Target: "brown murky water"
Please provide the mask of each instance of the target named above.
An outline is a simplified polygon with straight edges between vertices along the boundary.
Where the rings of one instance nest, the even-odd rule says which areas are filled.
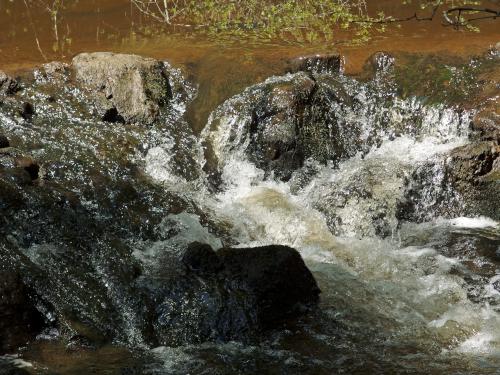
[[[227,42],[209,40],[200,36],[194,37],[186,30],[159,29],[157,22],[143,15],[127,0],[79,0],[66,3],[66,8],[59,12],[57,19],[53,19],[48,11],[41,6],[29,5],[23,0],[0,0],[0,69],[10,72],[15,72],[50,60],[68,60],[79,52],[105,50],[140,54],[167,60],[175,64],[186,67],[200,85],[200,94],[194,105],[197,109],[189,114],[195,129],[203,126],[210,111],[218,104],[244,87],[282,70],[287,58],[306,53],[336,51],[344,55],[346,72],[355,73],[360,71],[367,57],[377,51],[426,52],[444,52],[463,56],[481,52],[500,41],[500,20],[485,20],[477,23],[481,31],[476,33],[443,26],[440,13],[433,21],[406,21],[399,28],[391,24],[386,32],[377,35],[366,45],[356,47],[345,44],[352,36],[345,32],[339,32],[336,40],[332,42],[305,45],[284,43],[279,41],[257,45],[238,40]],[[398,18],[410,16],[417,10],[420,16],[428,15],[430,10],[418,10],[415,5],[402,5],[402,0],[369,0],[369,14],[375,14],[380,11]],[[500,7],[497,0],[483,2],[485,6],[495,9]]]
[[[475,24],[482,30],[478,33],[465,31],[442,26],[442,17],[438,14],[433,21],[411,21],[403,23],[400,27],[390,26],[387,32],[376,36],[369,44],[359,47],[351,47],[344,45],[350,36],[340,32],[337,40],[326,45],[322,43],[315,45],[282,45],[277,41],[271,44],[247,45],[236,40],[230,45],[189,36],[187,30],[175,30],[153,31],[157,23],[141,13],[126,0],[81,0],[73,1],[60,11],[56,21],[45,8],[34,5],[26,6],[25,0],[0,0],[0,69],[13,71],[55,59],[69,59],[75,54],[85,51],[109,50],[142,54],[158,58],[166,58],[177,64],[197,63],[201,60],[210,60],[219,55],[230,58],[246,61],[250,58],[274,61],[306,51],[337,50],[346,55],[346,68],[349,73],[358,71],[366,57],[373,52],[379,50],[418,52],[437,52],[442,51],[465,55],[479,52],[500,41],[500,20],[485,20]],[[401,0],[372,0],[368,2],[370,15],[381,11],[398,18],[410,16],[417,10],[421,17],[428,15],[431,11],[415,9],[415,5],[401,5]],[[496,0],[483,2],[485,7],[495,9],[500,6]]]

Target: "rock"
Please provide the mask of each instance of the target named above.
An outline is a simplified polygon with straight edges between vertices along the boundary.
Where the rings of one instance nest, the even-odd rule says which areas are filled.
[[[288,62],[287,72],[292,73],[296,73],[301,71],[305,72],[314,73],[328,73],[337,74],[342,72],[343,68],[343,58],[338,54],[315,54],[317,55],[301,56],[293,59]]]
[[[143,123],[151,123],[158,118],[161,109],[172,98],[172,89],[169,83],[169,73],[165,64],[159,61],[149,58],[145,58],[133,55],[117,54],[105,52],[101,53],[84,53],[76,56],[71,63],[77,82],[96,95],[96,104],[104,121],[117,122],[124,121],[128,123],[136,122]]]
[[[296,250],[286,246],[269,246],[253,248],[227,248],[219,250],[217,254],[221,258],[224,268],[224,273],[233,287],[246,291],[253,297],[259,326],[264,329],[271,328],[284,319],[302,313],[307,307],[318,303],[320,291],[313,276],[306,266],[300,255]]]
[[[405,199],[400,204],[398,217],[404,220],[420,222],[430,220],[437,216],[449,217],[464,216],[487,216],[496,220],[500,220],[500,147],[496,141],[480,141],[456,148],[443,158],[425,163],[414,171],[406,187]]]
[[[10,143],[8,139],[6,139],[8,138],[2,135],[0,135],[0,148],[5,148],[10,147]]]
[[[18,347],[25,344],[35,336],[40,330],[42,326],[43,320],[41,316],[34,307],[29,295],[30,294],[19,277],[14,271],[4,270],[0,269],[0,354],[15,350]]]
[[[40,168],[38,164],[30,157],[24,156],[19,156],[14,159],[14,162],[16,167],[24,169],[30,176],[31,180],[35,180],[38,179],[39,175]]]
[[[495,141],[500,142],[500,103],[496,100],[489,99],[490,104],[482,108],[476,114],[472,120],[472,129],[476,131],[478,135],[479,140]],[[500,90],[497,92],[500,93]]]
[[[479,133],[480,139],[487,140],[495,140],[500,143],[500,104],[496,103],[491,107],[483,109],[475,115],[472,121],[472,129]]]
[[[387,73],[391,71],[394,66],[395,62],[395,58],[391,54],[384,52],[376,52],[367,59],[363,67],[364,75],[363,73],[363,78],[367,78],[372,79],[376,77]]]
[[[232,151],[241,145],[245,145],[245,154],[259,167],[268,171],[273,171],[277,177],[287,181],[290,177],[293,171],[302,165],[305,159],[321,151],[308,146],[318,140],[313,134],[306,134],[304,127],[310,125],[304,115],[306,106],[310,104],[311,97],[316,89],[316,82],[303,71],[292,75],[270,79],[245,91],[242,95],[229,100],[215,111],[205,134],[212,147],[219,164],[223,164]]]
[[[20,116],[27,121],[31,121],[35,113],[35,109],[33,105],[32,104],[28,102],[24,102],[22,105],[20,110],[19,111]]]
[[[183,255],[182,260],[183,264],[191,271],[196,273],[205,274],[214,274],[218,272],[222,267],[221,261],[220,259],[210,245],[195,242],[189,245],[186,251]]]
[[[0,179],[2,179],[9,182],[19,186],[24,186],[32,184],[32,179],[29,173],[23,168],[10,168],[8,169],[0,169]]]
[[[45,73],[48,77],[57,77],[64,76],[69,70],[69,66],[68,64],[56,61],[52,61],[54,62],[47,63],[42,66]]]
[[[18,91],[20,88],[19,83],[14,79],[2,71],[0,71],[0,95],[11,95]]]
[[[187,267],[179,268],[171,257],[160,262],[161,266],[152,278],[143,275],[148,290],[153,291],[154,311],[153,328],[159,344],[173,346],[210,341],[248,341],[256,338],[267,329],[273,328],[287,319],[302,314],[318,302],[319,290],[316,282],[297,251],[286,246],[272,246],[243,249],[225,248],[215,252],[208,245],[191,244],[181,259]]]

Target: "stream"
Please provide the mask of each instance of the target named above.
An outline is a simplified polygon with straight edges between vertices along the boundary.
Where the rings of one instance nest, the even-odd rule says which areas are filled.
[[[480,43],[473,55],[404,51],[385,53],[347,49],[345,54],[329,53],[313,54],[297,47],[254,47],[244,58],[239,46],[221,50],[211,43],[188,55],[189,46],[174,45],[178,53],[155,47],[171,43],[152,37],[139,46],[118,35],[96,45],[110,50],[151,56],[158,60],[110,54],[83,54],[69,60],[74,53],[99,49],[84,37],[68,50],[53,50],[52,58],[63,62],[45,64],[35,52],[24,58],[26,65],[14,66],[21,53],[0,57],[0,67],[14,77],[6,90],[0,77],[0,142],[0,275],[13,275],[26,294],[21,311],[12,321],[29,334],[29,342],[0,353],[0,374],[500,374],[500,152],[498,130],[499,66],[498,33],[492,26],[480,42],[472,37],[463,43]],[[252,303],[245,297],[246,290],[229,276],[213,276],[211,257],[205,271],[179,271],[179,259],[194,242],[209,245],[223,259],[253,248],[283,245],[297,250],[320,288],[319,302],[295,315],[254,328]],[[284,276],[300,288],[304,275],[294,269]],[[114,0],[100,13],[124,11]],[[273,263],[261,273],[267,277],[275,272]],[[0,40],[1,51],[10,46]],[[65,20],[77,18],[71,11]]]

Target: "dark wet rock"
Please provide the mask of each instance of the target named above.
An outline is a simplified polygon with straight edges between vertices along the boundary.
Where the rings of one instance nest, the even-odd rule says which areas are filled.
[[[19,83],[13,78],[7,75],[7,74],[2,71],[0,71],[0,95],[11,95],[18,91],[20,87]]]
[[[341,55],[337,54],[315,54],[317,55],[301,56],[293,59],[288,62],[287,72],[292,73],[296,73],[301,71],[305,72],[314,73],[328,73],[337,74],[341,73],[343,66],[343,59]]]
[[[400,219],[420,222],[429,220],[437,216],[449,217],[460,216],[474,216],[481,215],[488,216],[496,220],[500,219],[500,148],[497,142],[491,141],[483,141],[456,148],[443,158],[425,163],[414,171],[406,187],[405,199],[401,202],[398,215]]]
[[[245,290],[251,294],[255,300],[255,306],[259,327],[270,328],[284,319],[304,311],[306,307],[318,303],[320,291],[314,278],[297,251],[289,247],[276,245],[253,248],[227,248],[219,250],[217,254],[221,259],[224,266],[224,271],[228,276],[231,285],[235,288]]]
[[[107,53],[84,53],[75,57],[72,62],[72,68],[75,73],[76,81],[96,95],[96,104],[105,120],[121,118],[128,123],[137,122],[150,123],[157,119],[161,109],[172,97],[172,89],[169,82],[169,71],[165,64],[157,60],[131,55]],[[114,116],[110,115],[115,112]]]
[[[40,330],[43,324],[43,320],[41,315],[36,309],[33,301],[28,290],[17,273],[7,269],[6,270],[4,265],[0,267],[0,354],[12,351],[32,340]]]
[[[196,242],[190,244],[185,252],[182,257],[182,263],[191,271],[202,274],[215,274],[222,268],[222,264],[220,259],[210,245]]]
[[[20,116],[25,120],[30,122],[35,114],[35,108],[32,104],[28,102],[24,102],[21,107],[19,111]]]
[[[270,246],[258,248],[226,248],[215,252],[207,245],[195,244],[190,246],[183,258],[184,265],[187,259],[189,266],[182,271],[175,272],[175,262],[170,259],[157,272],[154,278],[145,277],[143,281],[151,288],[161,280],[160,284],[154,287],[154,329],[160,345],[178,345],[208,341],[245,341],[254,339],[265,330],[275,327],[287,319],[302,314],[318,302],[319,290],[316,282],[297,251],[288,247],[280,246]]]
[[[10,182],[16,185],[23,186],[32,184],[32,179],[30,174],[23,168],[11,168],[7,169],[0,169],[0,178]]]
[[[233,145],[220,144],[215,138],[219,136],[213,132],[212,146],[219,161],[223,161],[226,151],[222,148],[235,146],[248,140],[250,141],[247,149],[250,159],[259,166],[267,170],[272,170],[279,177],[285,180],[290,178],[292,172],[303,164],[305,158],[316,152],[307,146],[316,141],[320,141],[321,135],[316,138],[305,133],[303,126],[307,119],[303,117],[305,109],[316,89],[316,82],[305,73],[301,72],[296,74],[269,80],[262,84],[245,91],[242,97],[235,97],[235,103],[228,103],[231,108],[220,108],[220,112],[216,112],[210,127],[210,130],[228,132],[228,139],[234,141]],[[228,113],[235,117],[240,117],[245,126],[227,130]]]
[[[119,114],[117,109],[114,107],[109,109],[107,109],[102,118],[103,121],[113,123],[124,123],[125,121],[123,117]]]
[[[14,159],[14,162],[16,167],[24,169],[29,175],[32,181],[38,179],[39,175],[40,168],[38,164],[31,157],[23,156],[19,156]]]
[[[6,136],[0,135],[0,148],[6,148],[10,146],[10,143]]]
[[[34,180],[38,179],[40,168],[38,164],[30,157],[24,155],[14,148],[4,148],[0,154],[0,178],[20,186],[31,185]]]

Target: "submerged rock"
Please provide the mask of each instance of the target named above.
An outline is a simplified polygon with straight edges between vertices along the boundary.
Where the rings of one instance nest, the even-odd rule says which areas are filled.
[[[288,62],[287,72],[292,73],[296,73],[300,71],[312,73],[329,73],[336,74],[341,73],[343,66],[343,59],[341,55],[337,54],[315,54],[317,55],[301,56],[293,59]]]
[[[103,52],[101,53],[84,53],[76,56],[72,62],[72,68],[75,73],[76,80],[96,96],[96,104],[104,121],[113,122],[130,122],[151,123],[157,119],[162,108],[172,97],[172,89],[169,82],[169,71],[167,66],[159,61],[134,55],[118,54]]]
[[[0,357],[0,375],[29,375],[31,374],[27,369],[20,367],[16,364],[14,359]]]

